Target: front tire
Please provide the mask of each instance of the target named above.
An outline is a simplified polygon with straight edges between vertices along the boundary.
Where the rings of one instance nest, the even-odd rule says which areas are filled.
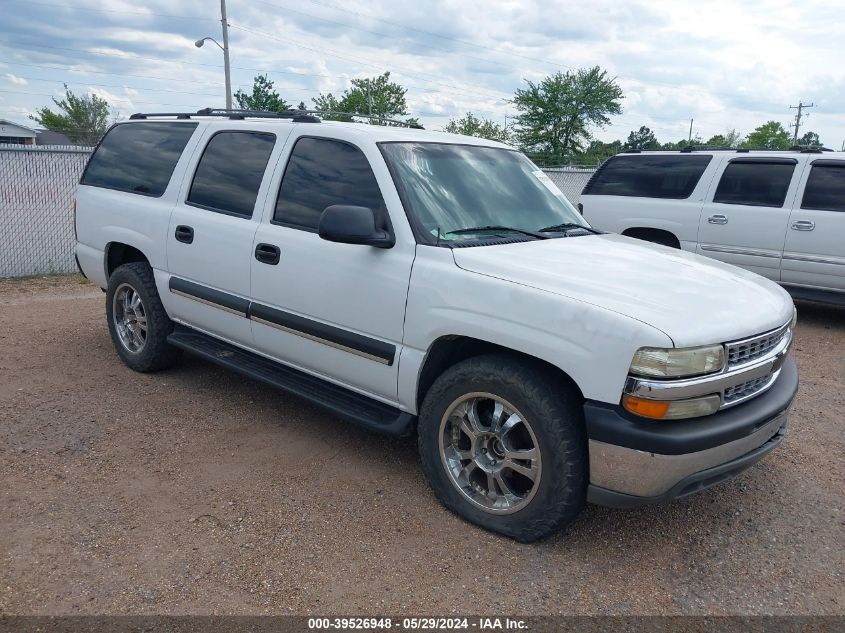
[[[173,366],[181,352],[167,343],[167,337],[173,330],[174,325],[167,315],[159,297],[152,270],[147,263],[135,262],[119,266],[110,276],[106,296],[106,308],[109,331],[115,348],[122,361],[133,370],[140,372],[153,372]]]
[[[450,368],[436,380],[424,398],[419,417],[418,439],[423,471],[437,498],[449,509],[463,518],[484,528],[524,542],[534,541],[552,534],[573,521],[585,504],[588,475],[587,447],[579,396],[572,386],[539,366],[513,356],[496,354],[470,358]]]

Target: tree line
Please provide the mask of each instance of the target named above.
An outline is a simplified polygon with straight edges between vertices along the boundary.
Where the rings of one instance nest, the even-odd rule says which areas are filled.
[[[698,137],[660,143],[651,129],[645,126],[631,131],[626,140],[604,142],[595,138],[594,132],[608,125],[612,117],[622,113],[623,92],[616,79],[598,66],[556,73],[537,82],[527,81],[525,88],[517,89],[509,102],[517,111],[510,126],[467,112],[464,116],[450,119],[443,131],[490,139],[514,145],[542,164],[596,164],[624,150],[677,150],[692,145],[716,147],[734,147],[786,149],[793,145],[790,133],[778,121],[767,121],[745,136],[733,128],[704,140]],[[300,100],[297,108],[301,110],[313,109],[325,113],[322,119],[352,121],[355,113],[377,116],[371,123],[388,124],[387,119],[418,125],[418,119],[409,115],[406,97],[407,89],[391,80],[389,71],[375,77],[352,79],[349,87],[342,94],[322,93],[312,99],[311,109]],[[66,134],[74,142],[93,145],[100,139],[109,125],[109,103],[95,95],[77,96],[65,86],[65,95],[63,99],[52,98],[57,111],[45,106],[29,117],[48,129]],[[294,108],[279,93],[267,74],[255,76],[251,91],[237,90],[233,95],[239,109],[280,112]],[[808,131],[798,141],[798,145],[821,146],[818,134]]]

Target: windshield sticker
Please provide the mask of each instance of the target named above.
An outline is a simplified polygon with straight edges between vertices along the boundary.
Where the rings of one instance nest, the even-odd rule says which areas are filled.
[[[554,195],[562,200],[566,200],[565,196],[552,180],[541,170],[536,170],[531,173]]]

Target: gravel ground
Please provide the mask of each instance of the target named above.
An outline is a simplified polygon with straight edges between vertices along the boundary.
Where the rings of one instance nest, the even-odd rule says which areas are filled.
[[[173,371],[141,376],[123,366],[113,351],[105,324],[103,293],[73,277],[0,282],[0,598],[0,614],[467,614],[842,614],[845,610],[845,436],[841,413],[845,406],[845,310],[802,303],[794,352],[803,380],[783,447],[738,478],[699,495],[666,506],[624,511],[589,507],[569,530],[538,544],[521,545],[468,525],[441,508],[423,483],[412,439],[388,439],[350,426],[312,406],[188,356]]]

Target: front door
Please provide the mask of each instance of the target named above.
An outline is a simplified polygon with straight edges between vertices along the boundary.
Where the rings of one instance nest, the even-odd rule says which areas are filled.
[[[797,178],[793,178],[799,161],[793,158],[737,157],[728,162],[716,187],[705,203],[700,217],[697,253],[748,269],[776,281],[780,281],[780,263],[791,204],[797,187]]]
[[[402,213],[388,170],[376,147],[367,144],[364,151],[351,142],[316,136],[301,136],[291,142],[276,199],[269,195],[266,216],[255,234],[252,263],[252,295],[251,320],[256,347],[282,361],[337,382],[356,385],[362,392],[388,402],[397,401],[397,371],[403,332],[405,306],[415,246],[412,240],[400,239],[389,249],[329,242],[320,238],[316,230],[323,209],[338,204],[361,206],[375,209],[383,229],[391,230],[390,216]],[[278,248],[281,256],[276,264],[262,260],[261,249]],[[381,192],[389,188],[394,207],[389,209]]]
[[[188,175],[171,218],[168,235],[169,311],[174,319],[227,340],[244,345],[251,345],[252,337],[248,314],[252,242],[260,217],[254,211],[258,201],[263,199],[267,185],[262,186],[267,165],[276,141],[276,134],[268,132],[236,131],[217,131],[208,135],[202,155],[193,173]]]
[[[782,283],[845,291],[845,161],[819,158],[813,161],[802,179],[802,183],[796,203],[790,217],[784,249],[782,272]]]

